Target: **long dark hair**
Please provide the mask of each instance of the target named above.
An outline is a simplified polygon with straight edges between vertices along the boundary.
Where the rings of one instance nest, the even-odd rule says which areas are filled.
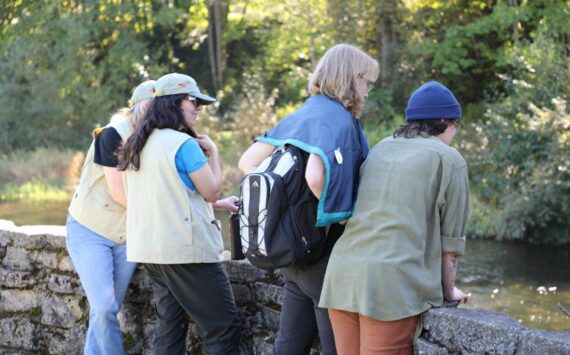
[[[393,138],[401,137],[408,138],[437,136],[445,131],[449,125],[458,123],[458,120],[440,119],[424,119],[420,120],[412,120],[403,125],[397,128],[393,134]]]
[[[140,167],[140,155],[145,145],[148,138],[154,129],[164,129],[168,128],[186,133],[195,138],[197,137],[195,131],[186,122],[181,106],[182,100],[186,98],[188,94],[180,94],[176,95],[172,95],[155,97],[151,102],[147,111],[140,123],[136,127],[134,132],[127,140],[117,153],[119,160],[117,167],[118,170],[123,171],[130,169],[138,171]]]

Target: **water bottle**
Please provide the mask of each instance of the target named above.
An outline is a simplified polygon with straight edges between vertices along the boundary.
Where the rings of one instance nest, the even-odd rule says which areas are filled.
[[[231,259],[234,260],[240,260],[245,258],[245,255],[243,254],[241,238],[240,231],[240,215],[237,213],[232,213],[229,220],[230,226],[229,231],[230,229],[230,237]]]

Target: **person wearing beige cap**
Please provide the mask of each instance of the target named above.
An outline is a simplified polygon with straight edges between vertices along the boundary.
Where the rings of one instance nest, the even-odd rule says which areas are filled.
[[[238,350],[241,323],[228,278],[222,263],[223,244],[219,223],[213,213],[213,208],[237,210],[236,196],[218,201],[222,176],[218,149],[208,136],[196,134],[195,127],[203,106],[213,103],[215,99],[200,92],[195,80],[187,75],[172,73],[159,78],[155,84],[155,96],[144,119],[126,143],[119,157],[119,169],[125,171],[128,208],[127,213],[127,260],[142,263],[153,286],[157,322],[153,343],[153,353],[158,354],[186,354],[185,341],[188,329],[188,315],[195,322],[202,340],[202,351],[207,354],[236,354]]]
[[[122,179],[122,172],[118,171],[115,151],[132,133],[144,114],[148,105],[154,94],[153,81],[146,81],[135,88],[129,103],[129,107],[120,109],[112,116],[109,124],[93,132],[94,140],[89,149],[84,163],[79,185],[71,201],[67,222],[67,249],[79,276],[90,306],[89,325],[83,354],[123,354],[123,340],[117,315],[137,263],[126,262],[126,202]]]

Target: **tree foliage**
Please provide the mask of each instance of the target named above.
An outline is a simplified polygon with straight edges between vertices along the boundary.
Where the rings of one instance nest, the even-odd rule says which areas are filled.
[[[438,80],[451,88],[461,102],[467,127],[459,146],[470,164],[474,210],[470,235],[562,243],[570,241],[568,229],[568,118],[570,34],[567,24],[570,13],[568,2],[563,0],[261,0],[109,0],[89,1],[67,0],[10,0],[0,3],[0,147],[3,152],[50,147],[85,148],[94,126],[106,124],[109,114],[126,103],[133,87],[143,80],[175,71],[193,75],[204,91],[221,99],[204,113],[204,129],[235,151],[227,157],[235,157],[258,131],[266,128],[300,105],[307,94],[307,78],[325,50],[339,41],[356,44],[379,60],[381,70],[376,89],[371,92],[362,120],[374,143],[400,123],[409,93],[425,81]]]

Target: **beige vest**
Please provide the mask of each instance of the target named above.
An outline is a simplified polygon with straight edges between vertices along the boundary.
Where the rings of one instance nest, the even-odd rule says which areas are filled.
[[[155,129],[150,135],[140,156],[140,167],[139,171],[127,170],[125,175],[126,179],[128,208],[127,213],[127,259],[134,262],[164,264],[209,263],[222,261],[223,243],[218,222],[215,218],[211,204],[207,203],[197,191],[194,192],[187,188],[178,174],[175,164],[175,155],[181,145],[191,137],[186,134],[169,129]]]
[[[104,174],[102,166],[94,163],[94,141],[88,151],[83,167],[79,185],[72,199],[69,209],[70,215],[81,224],[92,231],[116,243],[124,243],[126,235],[125,227],[126,219],[126,213],[125,208],[112,199]],[[94,136],[98,136],[104,129],[110,127],[115,128],[124,142],[132,134],[133,130],[132,123],[128,118],[111,123],[105,127],[98,129],[93,132]]]

